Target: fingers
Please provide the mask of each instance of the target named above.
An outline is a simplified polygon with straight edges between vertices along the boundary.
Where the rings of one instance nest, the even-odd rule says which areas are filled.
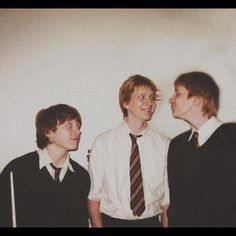
[[[87,156],[86,154],[87,160],[88,163],[90,160],[90,156],[91,150],[90,148],[87,152],[88,152]]]

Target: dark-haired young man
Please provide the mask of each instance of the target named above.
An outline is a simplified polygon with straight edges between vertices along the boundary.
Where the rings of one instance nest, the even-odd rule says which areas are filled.
[[[76,162],[70,158],[69,153],[78,149],[81,133],[80,129],[82,124],[80,114],[75,108],[65,104],[58,104],[39,111],[36,117],[36,133],[38,150],[24,155],[13,160],[4,168],[0,176],[0,226],[3,227],[66,227],[88,227],[87,197],[90,187],[90,179],[87,171]]]
[[[175,137],[170,143],[168,155],[168,173],[170,193],[170,207],[168,211],[170,227],[217,227],[236,226],[236,124],[230,123],[222,124],[216,117],[219,106],[219,88],[211,76],[203,72],[194,71],[182,74],[174,81],[175,93],[170,99],[171,106],[173,117],[184,120],[191,125],[191,129]]]

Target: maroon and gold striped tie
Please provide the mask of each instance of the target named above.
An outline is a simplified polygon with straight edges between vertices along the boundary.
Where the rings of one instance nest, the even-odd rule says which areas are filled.
[[[135,216],[141,216],[145,209],[145,204],[143,186],[142,175],[140,159],[138,146],[136,141],[138,137],[140,137],[143,135],[136,136],[130,133],[129,135],[130,135],[132,142],[131,154],[130,161],[130,207],[133,212],[134,217]]]

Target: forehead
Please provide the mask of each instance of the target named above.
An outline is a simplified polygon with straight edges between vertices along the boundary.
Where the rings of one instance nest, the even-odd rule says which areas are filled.
[[[81,123],[79,119],[78,118],[74,118],[72,119],[67,119],[64,121],[63,122],[58,120],[57,123],[57,125],[60,125],[70,123],[74,123],[82,125],[81,124]]]
[[[135,87],[134,90],[133,94],[142,94],[140,93],[147,94],[154,94],[153,90],[149,87],[145,86],[138,86],[140,87]]]

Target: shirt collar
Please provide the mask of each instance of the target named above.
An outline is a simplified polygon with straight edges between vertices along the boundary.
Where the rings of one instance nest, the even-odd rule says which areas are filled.
[[[37,151],[39,155],[39,169],[41,169],[45,166],[51,165],[49,164],[53,162],[52,161],[45,147],[44,149],[40,149]],[[66,159],[61,167],[63,169],[69,168],[70,171],[74,172],[74,170],[70,162],[69,153],[66,158]]]
[[[201,128],[197,130],[192,127],[192,131],[188,140],[189,142],[192,137],[194,131],[198,132],[198,142],[200,146],[204,144],[208,139],[215,131],[221,124],[222,126],[222,122],[218,120],[214,115],[213,117],[212,117],[200,127]]]
[[[129,127],[126,121],[124,120],[122,124],[121,123],[124,133],[128,135],[130,134],[128,133],[132,133],[132,132]],[[141,130],[143,131],[139,133],[136,135],[140,135],[145,136],[149,129],[149,125],[147,122],[147,125],[145,129],[143,130]]]

